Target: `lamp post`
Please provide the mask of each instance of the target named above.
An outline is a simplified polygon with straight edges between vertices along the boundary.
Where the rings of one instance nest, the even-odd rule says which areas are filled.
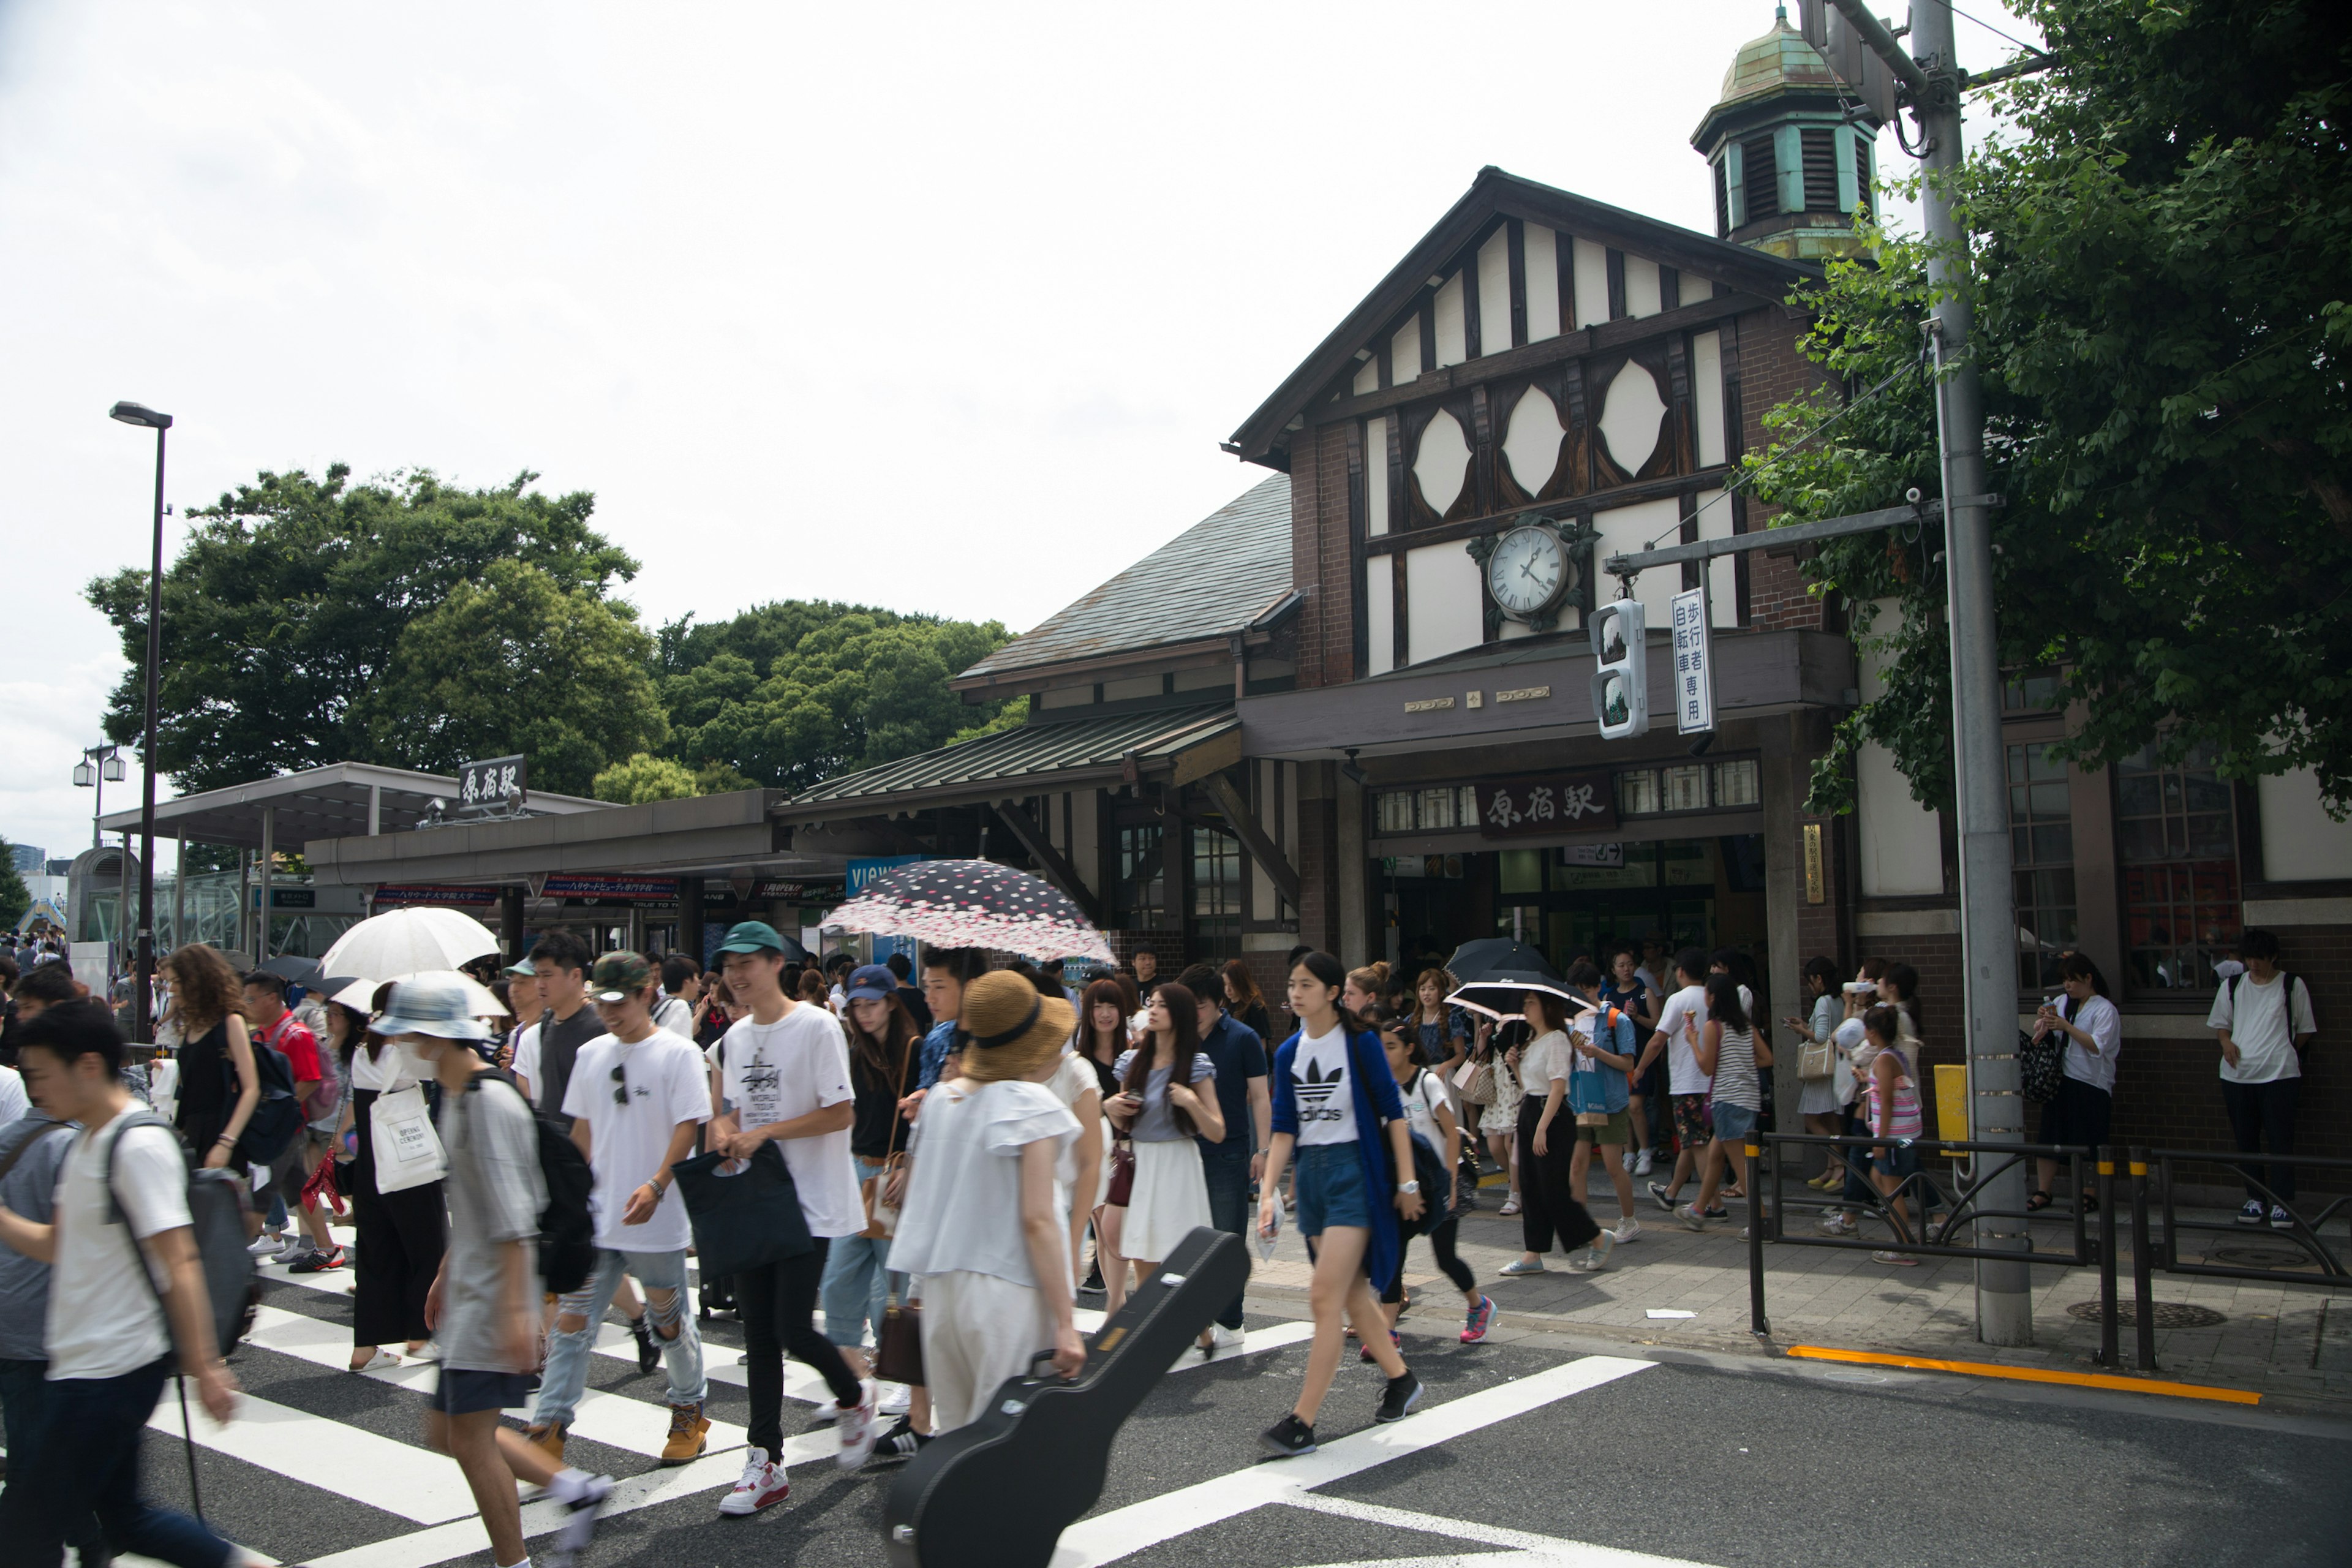
[[[134,963],[133,1034],[142,1042],[152,1037],[150,1013],[154,966],[152,902],[156,757],[157,737],[165,437],[173,418],[136,403],[122,400],[112,406],[110,416],[120,422],[154,430],[156,446],[151,576],[147,617],[147,641],[142,739],[142,801],[139,865],[140,898]]]
[[[82,749],[82,759],[73,768],[72,778],[76,787],[93,787],[93,848],[102,847],[102,830],[100,825],[102,815],[102,782],[119,782],[126,778],[125,767],[118,746],[110,742]]]

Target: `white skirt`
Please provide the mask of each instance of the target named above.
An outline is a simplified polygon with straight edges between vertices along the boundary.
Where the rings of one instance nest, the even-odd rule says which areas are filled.
[[[1166,1142],[1134,1142],[1136,1166],[1129,1204],[1121,1225],[1118,1251],[1123,1258],[1158,1262],[1165,1259],[1193,1228],[1212,1225],[1202,1159],[1197,1142],[1188,1137]]]

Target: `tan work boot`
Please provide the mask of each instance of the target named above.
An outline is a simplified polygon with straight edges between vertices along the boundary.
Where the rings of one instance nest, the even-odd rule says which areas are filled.
[[[710,1424],[699,1404],[671,1405],[672,1421],[660,1462],[666,1466],[685,1464],[700,1456],[706,1448]]]
[[[550,1460],[559,1466],[562,1466],[565,1442],[565,1431],[562,1426],[551,1425],[531,1425],[526,1428],[525,1440],[547,1455]]]

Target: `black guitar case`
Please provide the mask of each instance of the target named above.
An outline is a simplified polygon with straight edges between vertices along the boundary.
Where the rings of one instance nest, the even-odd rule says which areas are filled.
[[[886,1502],[886,1540],[893,1568],[1046,1568],[1063,1530],[1091,1509],[1101,1494],[1109,1452],[1118,1431],[1154,1385],[1243,1288],[1251,1271],[1247,1248],[1241,1237],[1197,1226],[1181,1242],[1147,1282],[1087,1342],[1087,1360],[1078,1377],[1065,1383],[1040,1356],[1029,1374],[1004,1382],[977,1421],[927,1444],[894,1481]]]

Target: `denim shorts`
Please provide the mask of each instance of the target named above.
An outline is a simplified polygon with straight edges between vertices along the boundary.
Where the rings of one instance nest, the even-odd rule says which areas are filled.
[[[1874,1171],[1880,1175],[1906,1180],[1919,1171],[1918,1152],[1916,1147],[1906,1146],[1902,1147],[1885,1146],[1872,1151],[1871,1165]]]
[[[450,1416],[530,1406],[539,1379],[527,1374],[474,1370],[454,1370],[444,1367],[439,1371],[429,1407]]]
[[[1712,1120],[1715,1137],[1727,1144],[1744,1142],[1756,1128],[1760,1113],[1757,1110],[1717,1100],[1712,1108]]]
[[[1371,1222],[1359,1145],[1353,1141],[1344,1143],[1302,1145],[1297,1148],[1295,1184],[1296,1225],[1301,1237],[1315,1237],[1332,1226],[1370,1227]]]

